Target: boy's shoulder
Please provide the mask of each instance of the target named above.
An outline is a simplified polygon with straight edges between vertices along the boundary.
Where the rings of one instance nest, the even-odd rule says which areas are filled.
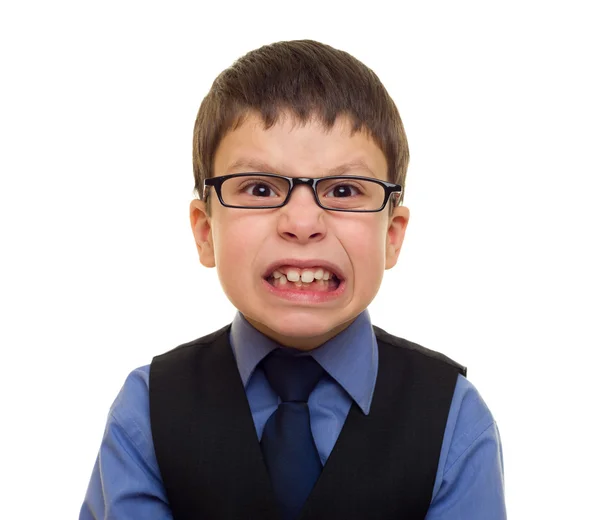
[[[222,337],[228,333],[231,327],[231,323],[209,334],[185,343],[173,348],[154,357],[157,361],[162,358],[177,356],[175,357],[184,357],[192,354],[196,347],[206,347],[211,345],[220,340],[222,341]]]
[[[383,343],[415,354],[424,356],[448,365],[458,370],[460,374],[466,377],[467,373],[467,368],[461,364],[441,353],[427,348],[403,338],[395,336],[378,327],[373,325],[373,329],[376,337],[379,343]]]

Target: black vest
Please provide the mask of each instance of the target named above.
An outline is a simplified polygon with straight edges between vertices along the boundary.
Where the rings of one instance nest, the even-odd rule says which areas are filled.
[[[168,498],[175,520],[199,520],[244,519],[277,520],[278,516],[269,480],[246,395],[229,342],[229,325],[223,329],[154,358],[150,370],[150,419],[155,452]],[[335,520],[370,519],[423,520],[430,504],[447,418],[458,374],[466,375],[466,369],[443,355],[391,335],[374,326],[379,350],[379,369],[370,412],[366,417],[354,402],[337,441],[301,515],[300,520],[320,519]]]

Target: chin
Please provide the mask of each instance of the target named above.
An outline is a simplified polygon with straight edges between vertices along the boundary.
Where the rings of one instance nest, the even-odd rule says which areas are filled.
[[[284,324],[275,323],[266,326],[278,335],[284,337],[296,339],[319,337],[325,335],[338,325],[330,326],[320,320],[313,320],[313,321],[298,323],[292,323],[292,322]]]
[[[292,311],[288,309],[284,317],[275,315],[265,316],[246,316],[256,328],[279,343],[297,348],[303,348],[303,339],[306,347],[313,348],[323,343],[335,335],[340,327],[352,320],[352,316],[333,315],[322,310],[318,312],[303,310]]]

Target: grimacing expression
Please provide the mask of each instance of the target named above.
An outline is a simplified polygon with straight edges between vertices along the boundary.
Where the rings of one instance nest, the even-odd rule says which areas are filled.
[[[195,199],[190,206],[191,223],[201,263],[208,267],[216,267],[221,284],[229,300],[256,328],[282,345],[307,350],[322,344],[348,326],[370,303],[378,292],[385,270],[394,266],[399,254],[409,217],[408,209],[402,206],[373,213],[351,213],[328,211],[318,207],[309,186],[297,186],[286,206],[272,209],[238,209],[222,207],[211,187],[211,210],[209,215],[203,202]],[[346,117],[339,117],[329,130],[315,117],[303,125],[290,115],[283,114],[275,124],[266,131],[260,115],[250,113],[238,127],[225,135],[215,153],[214,176],[251,172],[273,173],[293,177],[323,177],[333,175],[354,175],[387,180],[387,160],[378,145],[364,132],[351,133],[351,122]]]

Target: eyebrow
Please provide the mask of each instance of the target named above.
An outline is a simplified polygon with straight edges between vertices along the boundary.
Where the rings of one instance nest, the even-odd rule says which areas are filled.
[[[242,169],[246,169],[247,172],[281,173],[281,169],[274,168],[268,163],[259,160],[244,158],[242,158],[237,160],[228,167],[227,171]],[[337,176],[346,174],[350,171],[359,170],[369,176],[376,177],[374,173],[363,160],[356,160],[342,164],[331,169],[326,172],[324,176]],[[308,172],[306,176],[310,176]]]
[[[251,159],[241,158],[232,163],[227,169],[228,172],[232,170],[244,169],[250,172],[274,173],[278,170],[267,163],[259,160]]]
[[[342,175],[354,170],[359,170],[363,173],[367,173],[369,176],[376,177],[375,173],[370,169],[364,161],[360,160],[355,160],[341,165],[329,170],[328,175]]]

